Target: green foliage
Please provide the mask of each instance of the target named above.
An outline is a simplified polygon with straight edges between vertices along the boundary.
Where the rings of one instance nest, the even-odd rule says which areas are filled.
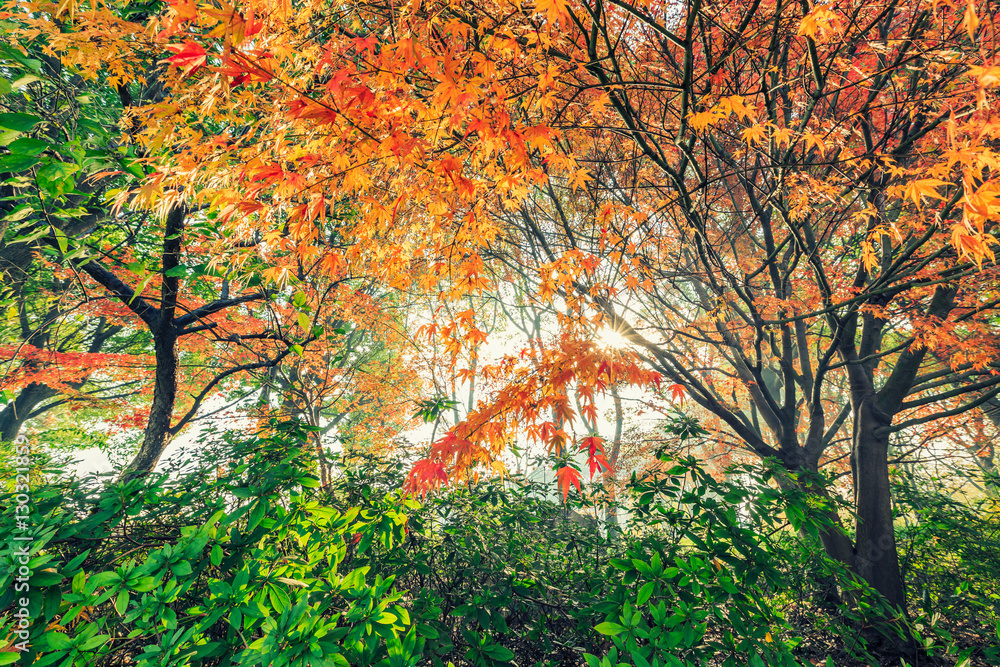
[[[951,651],[955,642],[946,625],[977,635],[986,653],[995,661],[1000,661],[1000,589],[1000,507],[995,477],[960,472],[947,480],[929,475],[897,475],[894,479],[894,494],[898,512],[905,522],[898,531],[902,570],[911,594],[922,614],[915,622],[915,639],[922,645]]]
[[[144,174],[129,149],[117,147],[122,104],[114,89],[100,82],[88,83],[43,50],[38,43],[0,45],[0,156],[0,210],[5,241],[26,243],[49,236],[53,251],[65,255],[74,253],[73,233],[84,224],[112,179],[102,176],[95,181],[94,174],[128,173],[141,178]],[[14,29],[12,14],[0,27]]]
[[[109,483],[58,481],[31,490],[31,514],[19,522],[11,496],[5,498],[0,530],[12,555],[23,544],[29,545],[27,586],[21,591],[15,586],[18,566],[10,557],[0,563],[0,607],[13,611],[24,596],[31,622],[24,635],[32,649],[25,659],[39,666],[120,664],[129,658],[138,665],[371,665],[403,667],[414,664],[423,647],[390,576],[370,575],[368,568],[343,565],[353,535],[391,547],[400,540],[405,516],[392,508],[375,517],[357,509],[342,511],[321,501],[314,492],[319,482],[306,472],[311,466],[303,449],[306,431],[295,425],[279,425],[271,437],[231,443],[221,458],[227,469]],[[17,620],[8,614],[0,626],[0,635],[16,638]]]
[[[766,537],[778,528],[773,503],[781,502],[792,508],[801,498],[754,493],[753,488],[765,488],[760,475],[748,468],[737,471],[741,484],[720,482],[703,472],[693,459],[685,459],[662,474],[642,480],[633,480],[632,490],[638,501],[631,528],[642,527],[644,535],[626,548],[624,555],[609,562],[617,573],[610,595],[595,608],[607,618],[594,629],[612,638],[613,646],[603,659],[587,655],[589,667],[610,667],[621,663],[652,667],[707,664],[710,658],[723,665],[797,665],[790,651],[799,641],[794,637],[782,638],[789,628],[768,602],[770,594],[788,584],[776,566]]]
[[[550,487],[522,478],[481,481],[420,502],[398,495],[409,466],[400,459],[380,460],[352,453],[336,467],[328,488],[319,489],[307,427],[275,423],[269,435],[246,440],[227,433],[217,437],[193,472],[176,462],[165,475],[119,482],[60,479],[40,456],[32,480],[31,515],[19,522],[14,494],[5,495],[0,526],[10,555],[20,548],[16,536],[29,535],[27,604],[31,653],[24,658],[38,665],[334,665],[507,667],[514,664],[643,667],[833,664],[874,664],[871,631],[904,633],[928,657],[995,661],[996,598],[992,593],[992,566],[973,565],[994,552],[995,517],[988,501],[972,506],[923,492],[899,490],[901,505],[921,518],[901,533],[909,574],[933,593],[926,613],[904,623],[851,573],[822,555],[817,537],[832,529],[830,509],[812,493],[776,488],[766,467],[733,468],[726,482],[707,475],[693,459],[672,462],[631,482],[619,496],[630,510],[628,526],[606,537],[585,514],[596,508],[552,503]],[[0,636],[18,637],[17,561],[0,560]],[[972,614],[981,627],[981,650],[957,639],[959,616]],[[836,637],[837,648],[810,646],[810,633]],[[942,561],[957,567],[967,586],[953,582]],[[970,596],[946,595],[954,584]]]
[[[909,585],[925,613],[937,613],[954,618],[980,619],[986,621],[1000,619],[1000,506],[997,495],[977,492],[965,501],[956,497],[953,489],[946,486],[942,480],[931,477],[920,480],[899,476],[894,490],[898,511],[907,521],[899,532],[902,567]],[[969,482],[983,482],[975,479]]]
[[[435,665],[457,662],[493,667],[517,658],[517,664],[579,664],[583,658],[595,665],[702,665],[712,658],[726,665],[796,664],[791,652],[798,640],[768,604],[770,594],[788,585],[768,552],[768,535],[777,528],[775,504],[802,502],[779,493],[761,497],[761,474],[742,469],[738,483],[717,482],[689,459],[662,473],[633,481],[626,495],[637,506],[625,538],[605,538],[576,511],[545,500],[551,490],[528,480],[488,481],[435,498],[410,515],[408,540],[397,550],[373,550],[364,557],[374,570],[393,574],[400,586],[409,589],[419,633],[426,639],[425,658]],[[352,472],[343,484],[350,490],[359,481],[390,487],[399,482],[399,469],[388,462],[370,463],[364,469]]]

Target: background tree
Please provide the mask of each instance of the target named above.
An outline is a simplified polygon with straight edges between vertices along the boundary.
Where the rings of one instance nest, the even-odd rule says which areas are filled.
[[[67,403],[119,397],[135,389],[134,384],[112,371],[116,354],[137,352],[136,342],[100,304],[79,305],[88,298],[79,293],[77,276],[60,270],[56,256],[60,249],[67,250],[67,238],[89,234],[105,213],[104,198],[108,190],[144,174],[132,147],[120,145],[118,123],[130,102],[115,87],[134,75],[134,66],[122,71],[119,60],[98,81],[85,70],[61,59],[57,48],[76,49],[80,46],[68,28],[30,39],[22,35],[40,22],[24,11],[6,13],[2,24],[11,41],[0,46],[0,129],[0,142],[4,147],[0,163],[0,267],[4,279],[0,296],[8,317],[2,341],[6,363],[2,384],[10,399],[0,415],[0,439],[13,440],[26,420]],[[132,28],[116,35],[115,46],[128,42],[140,25],[131,23]],[[136,84],[139,90],[153,95],[154,81]],[[94,370],[103,368],[112,372],[96,376]]]

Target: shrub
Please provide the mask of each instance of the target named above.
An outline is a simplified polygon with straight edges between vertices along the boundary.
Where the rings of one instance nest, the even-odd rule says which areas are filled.
[[[361,568],[342,568],[349,542],[361,537],[391,546],[400,541],[405,516],[395,509],[374,517],[357,509],[342,511],[321,502],[303,445],[307,435],[299,424],[276,424],[270,436],[227,442],[225,470],[174,475],[178,470],[125,482],[59,479],[31,491],[31,515],[19,523],[9,496],[5,499],[0,528],[12,556],[0,562],[0,608],[9,610],[0,627],[0,635],[31,644],[24,664],[46,665],[274,665],[369,665],[404,667],[415,664],[423,648],[391,579]],[[18,564],[12,557],[22,544],[29,545],[27,591],[15,590]],[[25,596],[30,623],[19,635],[15,607]],[[0,653],[0,665],[14,662],[18,656],[9,651]]]

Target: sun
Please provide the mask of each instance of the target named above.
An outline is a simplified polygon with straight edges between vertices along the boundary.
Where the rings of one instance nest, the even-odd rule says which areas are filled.
[[[618,331],[609,327],[603,327],[598,331],[597,342],[603,346],[614,349],[622,349],[630,346],[631,342]]]

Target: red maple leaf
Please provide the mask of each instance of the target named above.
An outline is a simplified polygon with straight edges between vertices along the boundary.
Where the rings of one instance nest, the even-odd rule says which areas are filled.
[[[447,482],[447,475],[443,464],[429,459],[422,459],[415,464],[405,485],[407,492],[423,497],[431,490]]]
[[[199,44],[191,40],[187,40],[182,44],[173,44],[164,46],[166,49],[176,54],[166,59],[166,61],[182,69],[182,75],[186,77],[205,66],[207,61],[207,55],[205,49]]]
[[[588,456],[588,463],[590,471],[590,478],[593,479],[595,472],[600,471],[604,471],[610,469],[610,464],[607,459],[604,451],[602,438],[598,436],[590,436],[582,440],[580,451],[586,452]]]
[[[564,466],[557,471],[558,488],[562,491],[564,503],[566,500],[571,486],[575,486],[577,490],[582,492],[581,483],[582,476],[581,472],[570,466]]]
[[[683,403],[685,395],[685,390],[683,385],[676,383],[670,385],[669,388],[671,392],[671,401],[677,401]]]

